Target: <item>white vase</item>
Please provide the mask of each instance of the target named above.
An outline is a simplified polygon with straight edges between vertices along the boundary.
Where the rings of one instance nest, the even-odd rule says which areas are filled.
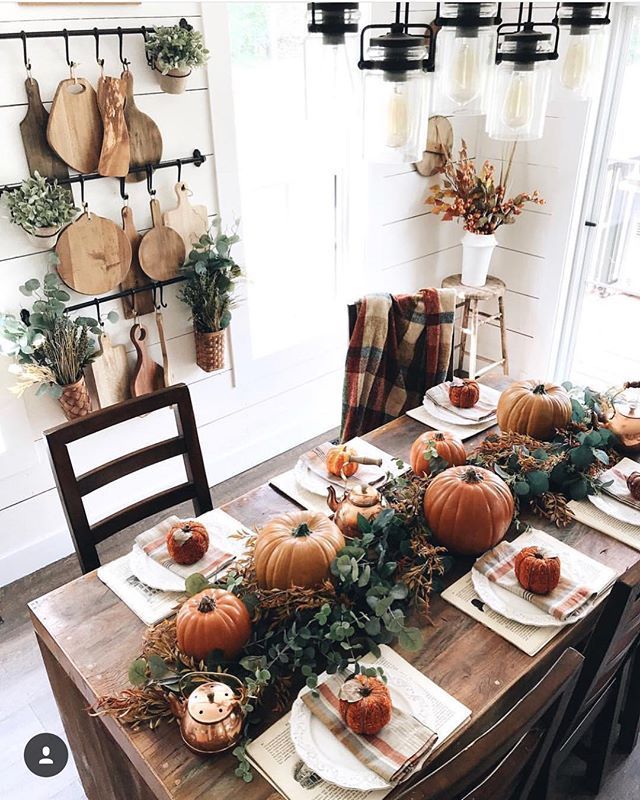
[[[485,285],[493,252],[497,244],[495,234],[478,234],[465,231],[461,239],[463,254],[461,279],[463,284],[469,286],[480,287]]]
[[[159,79],[160,86],[165,93],[174,94],[181,94],[186,90],[188,79],[192,71],[190,68],[178,68],[169,70],[167,74],[160,74]]]

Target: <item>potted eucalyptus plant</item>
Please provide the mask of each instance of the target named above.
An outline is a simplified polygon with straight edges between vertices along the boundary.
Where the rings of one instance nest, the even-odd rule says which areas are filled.
[[[150,61],[160,73],[160,86],[165,93],[178,94],[185,92],[188,78],[194,68],[200,67],[207,63],[209,52],[205,47],[202,33],[185,24],[156,27],[154,32],[150,34],[145,44],[147,55]]]
[[[54,245],[56,238],[62,227],[71,222],[79,211],[73,204],[73,199],[69,190],[60,186],[56,180],[50,182],[36,171],[33,176],[23,181],[19,187],[6,193],[5,201],[8,208],[11,222],[21,227],[31,241],[40,249],[48,249]]]
[[[231,235],[210,231],[196,242],[183,268],[187,278],[180,291],[179,298],[190,307],[194,328],[196,352],[196,362],[203,371],[211,372],[224,367],[224,334],[231,320],[231,309],[234,303],[234,293],[237,281],[242,275],[241,268],[230,255],[232,245],[240,240],[235,230]]]
[[[19,287],[22,294],[33,299],[31,310],[23,308],[18,316],[0,313],[1,352],[15,359],[9,370],[18,376],[18,384],[11,389],[18,396],[31,387],[37,386],[37,396],[47,393],[57,398],[68,421],[91,412],[91,402],[84,376],[84,369],[98,354],[95,337],[100,333],[99,323],[94,319],[83,317],[70,318],[65,312],[65,304],[70,298],[55,273],[48,273],[42,283],[34,277]]]

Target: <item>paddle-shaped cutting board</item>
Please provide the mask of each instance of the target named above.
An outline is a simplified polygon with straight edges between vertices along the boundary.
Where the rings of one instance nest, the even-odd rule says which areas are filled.
[[[36,171],[42,176],[52,178],[65,179],[69,177],[68,167],[51,148],[48,142],[46,133],[49,116],[41,100],[39,86],[36,80],[32,78],[26,78],[25,85],[28,106],[26,115],[20,123],[20,129],[29,171],[32,176]]]
[[[113,346],[107,333],[102,332],[99,340],[100,348],[100,353],[92,363],[92,370],[99,407],[103,408],[123,401],[129,398],[130,394],[129,379],[129,372],[125,345]]]
[[[95,295],[104,293],[115,289],[127,273],[131,263],[131,245],[123,230],[110,220],[85,211],[81,216],[61,233],[55,249],[59,259],[58,272],[62,280],[71,288],[80,293]]]
[[[103,75],[98,80],[97,99],[103,125],[103,138],[98,170],[102,176],[121,177],[127,176],[129,170],[130,152],[129,135],[124,115],[125,95],[125,88],[121,79]]]
[[[186,251],[181,237],[175,230],[163,224],[162,213],[158,200],[154,198],[150,203],[153,226],[143,237],[139,249],[139,262],[145,274],[155,280],[160,281],[175,277],[180,267],[184,264]]]
[[[163,366],[163,382],[165,387],[169,387],[173,382],[168,356],[167,344],[164,329],[164,325],[163,316],[161,311],[156,310],[155,316],[162,356]]]
[[[194,244],[208,229],[208,211],[204,205],[192,205],[188,199],[192,193],[184,182],[179,182],[174,185],[178,202],[177,207],[164,213],[163,218],[165,224],[178,232],[183,240],[187,258],[190,253]]]
[[[56,91],[49,116],[47,131],[47,138],[50,145],[60,158],[78,172],[92,172],[97,170],[103,141],[103,127],[95,91],[89,82],[84,78],[70,79],[60,81]]]
[[[120,288],[124,291],[143,286],[148,284],[148,279],[142,271],[139,263],[138,254],[140,244],[142,237],[135,227],[132,209],[125,205],[121,210],[124,232],[130,243],[132,252],[131,265],[129,270],[120,284]],[[140,315],[151,313],[155,310],[152,291],[148,290],[123,297],[124,318],[130,319]]]
[[[130,336],[136,350],[137,360],[131,380],[130,387],[132,397],[137,397],[157,390],[164,387],[164,370],[150,356],[146,348],[147,330],[144,326],[137,324],[131,328]]]
[[[124,111],[130,144],[130,168],[159,162],[162,157],[163,144],[161,134],[157,125],[149,116],[138,109],[135,103],[133,77],[129,70],[124,70],[121,76],[126,98]],[[127,182],[136,182],[144,180],[146,176],[144,171],[130,173],[126,178]]]

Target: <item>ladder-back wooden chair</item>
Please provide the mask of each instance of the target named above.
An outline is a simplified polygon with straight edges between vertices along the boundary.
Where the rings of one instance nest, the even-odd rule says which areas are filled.
[[[555,735],[584,660],[576,650],[568,648],[537,684],[492,727],[449,760],[416,782],[398,795],[398,800],[471,800],[535,800],[532,790],[539,767],[543,764]]]
[[[89,415],[56,427],[45,432],[55,481],[83,574],[95,569],[100,565],[96,545],[126,527],[189,500],[193,502],[195,514],[199,515],[213,508],[188,387],[183,383],[88,414]],[[87,436],[141,416],[171,406],[176,419],[177,435],[126,454],[80,475],[76,475],[69,455],[69,445]],[[92,492],[117,480],[147,467],[182,455],[187,480],[126,507],[91,525],[88,520],[83,498]]]

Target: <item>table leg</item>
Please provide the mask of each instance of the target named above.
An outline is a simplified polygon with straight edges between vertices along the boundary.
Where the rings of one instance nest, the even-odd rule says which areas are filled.
[[[467,339],[467,335],[466,331],[469,320],[469,315],[470,299],[465,298],[464,302],[460,334],[460,345],[458,357],[458,365],[457,372],[459,376],[462,372]]]
[[[504,297],[500,296],[498,299],[498,305],[500,316],[501,351],[503,362],[503,372],[506,376],[509,372],[508,356],[507,347],[506,324],[504,310]]]
[[[48,648],[36,633],[37,639],[50,683],[54,694],[81,781],[88,800],[159,800],[142,779],[132,763],[113,739],[100,718],[90,716],[86,709],[88,703]]]
[[[478,300],[472,298],[471,302],[472,304],[470,312],[471,316],[470,334],[469,363],[469,369],[468,371],[469,379],[474,380],[476,375],[477,365],[478,330]]]

